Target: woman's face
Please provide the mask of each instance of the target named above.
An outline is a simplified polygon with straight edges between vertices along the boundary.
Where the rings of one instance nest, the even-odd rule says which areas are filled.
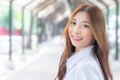
[[[91,26],[90,20],[88,14],[85,12],[78,12],[73,18],[71,22],[68,30],[70,39],[73,46],[75,46],[77,52],[84,48],[89,46],[93,44],[94,39],[92,38],[94,38],[92,32],[90,28]]]

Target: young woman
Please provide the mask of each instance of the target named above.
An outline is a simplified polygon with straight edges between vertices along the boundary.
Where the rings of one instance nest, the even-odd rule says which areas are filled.
[[[94,5],[90,5],[82,4],[77,7],[72,14],[63,32],[66,40],[66,46],[64,50],[63,54],[60,61],[59,69],[57,77],[57,80],[112,80],[112,76],[110,70],[108,59],[108,52],[109,54],[108,48],[108,44],[106,34],[105,23],[104,18],[102,14],[102,12],[98,7]]]

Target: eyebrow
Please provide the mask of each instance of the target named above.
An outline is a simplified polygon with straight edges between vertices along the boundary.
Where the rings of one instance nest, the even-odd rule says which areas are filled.
[[[88,21],[83,21],[82,22],[90,24],[89,23]],[[78,21],[76,19],[72,19],[72,21]]]
[[[76,19],[72,19],[72,21],[76,21]]]
[[[90,24],[89,23],[88,21],[83,21],[82,22]]]

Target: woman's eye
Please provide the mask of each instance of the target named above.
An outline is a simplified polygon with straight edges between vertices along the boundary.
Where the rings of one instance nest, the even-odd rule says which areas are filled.
[[[76,22],[71,22],[71,24],[76,25]]]
[[[83,27],[90,27],[87,25],[83,25]]]

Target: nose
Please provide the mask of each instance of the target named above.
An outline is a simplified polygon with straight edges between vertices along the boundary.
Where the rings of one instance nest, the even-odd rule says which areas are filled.
[[[80,26],[78,25],[76,25],[73,29],[73,33],[78,34],[82,33],[81,32]]]

